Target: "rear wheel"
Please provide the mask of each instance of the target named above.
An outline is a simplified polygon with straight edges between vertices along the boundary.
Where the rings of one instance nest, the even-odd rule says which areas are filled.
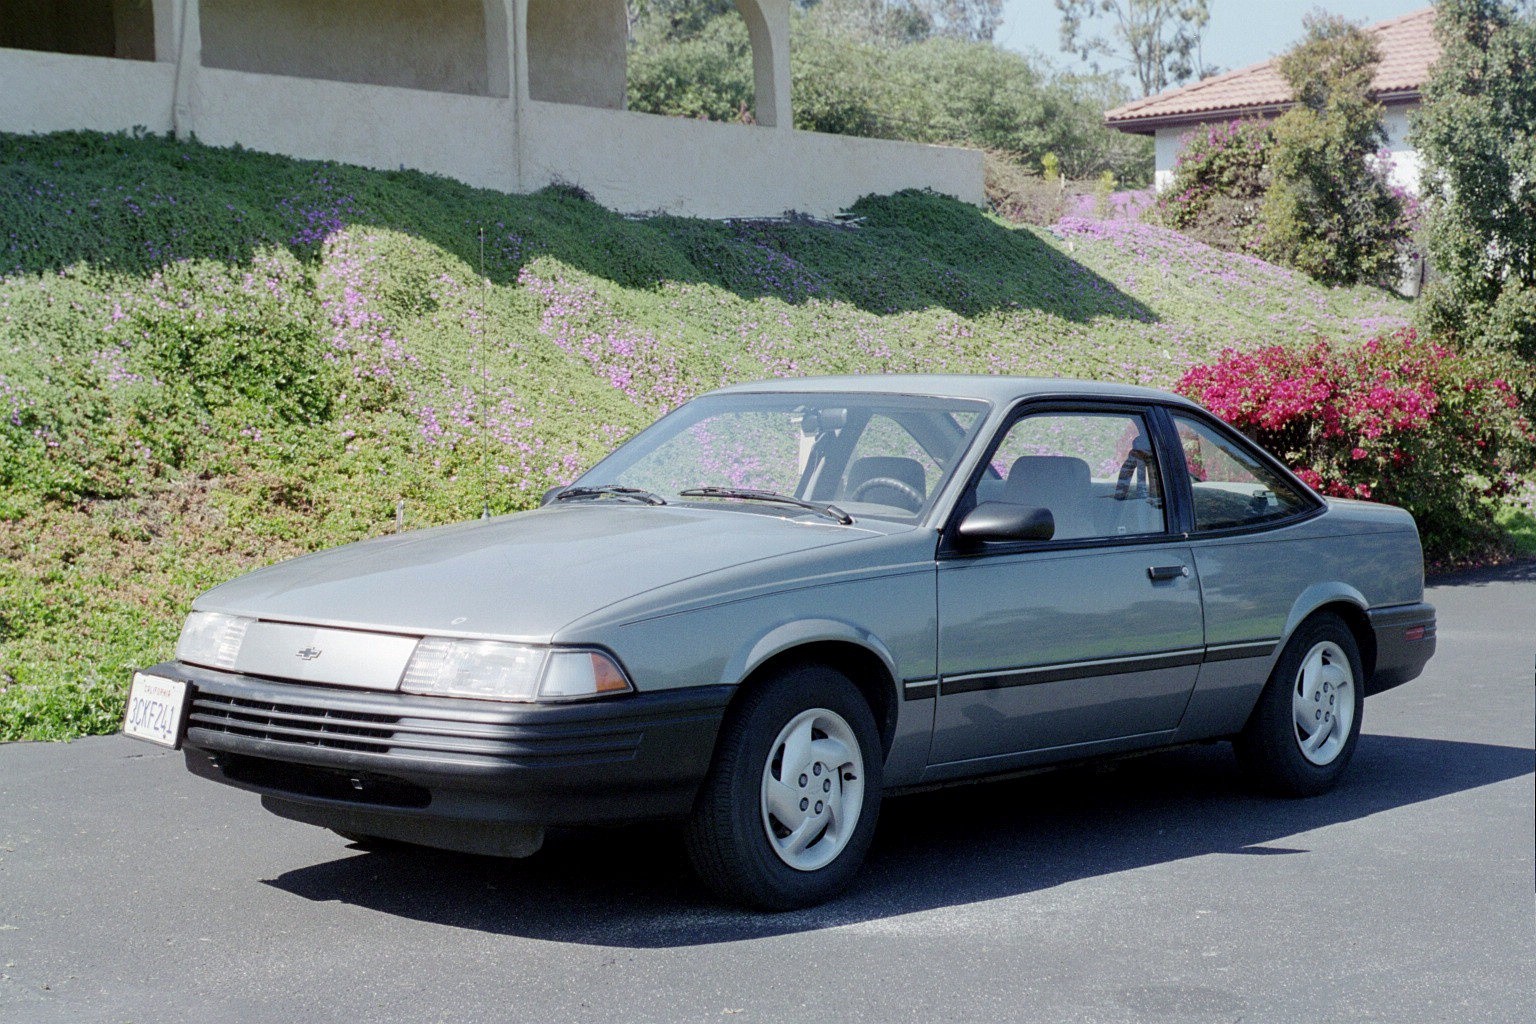
[[[809,665],[786,671],[746,697],[726,720],[713,766],[704,783],[685,832],[690,861],[709,889],[729,900],[769,910],[786,910],[822,902],[846,887],[862,862],[872,837],[881,797],[882,751],[872,712],[864,698],[846,676],[825,666]]]
[[[1306,621],[1297,629],[1280,658],[1245,729],[1234,742],[1241,764],[1264,789],[1283,796],[1312,796],[1331,790],[1346,768],[1356,745],[1363,715],[1363,670],[1357,644],[1348,626],[1338,617],[1324,612]]]

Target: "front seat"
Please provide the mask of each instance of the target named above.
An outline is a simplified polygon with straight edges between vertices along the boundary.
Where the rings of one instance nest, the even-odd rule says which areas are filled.
[[[1061,456],[1022,456],[1012,463],[1001,500],[1021,505],[1050,509],[1055,521],[1054,540],[1095,536],[1096,531],[1091,514],[1092,485],[1090,468],[1083,459]]]
[[[926,496],[926,476],[922,466],[917,460],[905,457],[863,457],[854,461],[850,467],[843,493],[847,500],[879,504],[903,509],[916,514],[921,508],[924,501],[914,501],[913,496],[904,490],[885,484],[869,485],[857,498],[853,497],[864,484],[880,478],[895,480],[905,484],[925,500]]]

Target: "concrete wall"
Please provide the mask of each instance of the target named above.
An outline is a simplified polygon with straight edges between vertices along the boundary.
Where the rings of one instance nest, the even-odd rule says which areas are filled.
[[[928,187],[979,205],[983,200],[981,154],[977,151],[549,104],[533,101],[525,109],[523,187],[531,190],[556,181],[579,185],[605,205],[623,212],[665,211],[708,217],[776,216],[790,210],[825,216],[841,211],[867,193],[888,193],[911,187]]]
[[[138,125],[159,133],[171,132],[175,66],[170,64],[0,48],[0,131],[23,133],[84,129],[111,132],[129,130]]]
[[[1415,194],[1419,193],[1421,162],[1419,154],[1409,138],[1411,114],[1419,108],[1419,103],[1386,105],[1384,120],[1388,136],[1387,149],[1391,154],[1391,163],[1387,175],[1391,182]]]
[[[834,214],[864,195],[924,187],[982,203],[982,156],[974,151],[798,132],[788,126],[788,0],[737,0],[757,43],[759,121],[770,112],[779,126],[718,124],[622,111],[622,65],[607,66],[590,90],[532,72],[538,43],[529,24],[549,28],[593,8],[576,0],[154,0],[146,0],[156,63],[0,48],[0,131],[129,130],[135,126],[296,157],[334,160],[387,170],[409,167],[508,192],[531,191],[558,180],[581,185],[607,205],[629,213],[657,210],[707,217],[769,216],[792,210],[818,215]],[[577,19],[576,36],[610,57],[622,5],[602,0],[601,16]],[[429,78],[426,88],[376,84],[378,78]],[[529,97],[538,80],[565,98],[559,103]],[[471,84],[506,96],[467,95]],[[395,18],[361,19],[361,13],[377,9]],[[264,26],[275,34],[265,41],[249,36]],[[266,71],[224,67],[218,62],[256,65]],[[366,83],[334,80],[367,74]]]
[[[526,13],[529,94],[531,99],[619,110],[625,107],[627,91],[627,14],[624,0],[528,0]]]
[[[485,12],[482,0],[200,0],[202,62],[206,67],[300,77],[479,95],[488,94]]]
[[[1192,129],[1186,127],[1157,129],[1154,137],[1155,151],[1155,168],[1154,183],[1157,191],[1163,191],[1172,183],[1174,167],[1183,147],[1183,136]]]
[[[506,99],[204,69],[195,78],[188,97],[194,131],[202,142],[220,146],[235,145],[304,158],[332,160],[385,170],[407,167],[452,177],[475,186],[517,191],[513,101]]]

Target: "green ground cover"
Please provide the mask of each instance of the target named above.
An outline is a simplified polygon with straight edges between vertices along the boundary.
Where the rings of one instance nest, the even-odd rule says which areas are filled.
[[[666,409],[700,390],[743,379],[841,372],[972,371],[1103,378],[1165,386],[1224,347],[1368,337],[1407,323],[1409,305],[1379,290],[1329,289],[1255,259],[1223,253],[1146,224],[1067,218],[1049,230],[1013,226],[943,197],[913,193],[861,201],[858,226],[620,218],[567,189],[513,198],[410,172],[382,173],[168,141],[87,134],[0,138],[0,739],[61,738],[116,729],[129,670],[167,657],[188,604],[198,591],[262,563],[385,532],[527,507]]]

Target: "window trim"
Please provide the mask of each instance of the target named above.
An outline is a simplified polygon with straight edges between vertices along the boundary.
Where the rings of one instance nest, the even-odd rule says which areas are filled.
[[[965,560],[1041,552],[1060,552],[1166,544],[1188,536],[1181,528],[1189,511],[1183,505],[1189,500],[1187,483],[1181,488],[1169,486],[1169,451],[1157,404],[1117,398],[1038,396],[1021,400],[1010,409],[990,439],[980,449],[981,455],[965,476],[963,488],[942,525],[936,558],[940,560]],[[990,466],[994,455],[1015,425],[1027,417],[1050,412],[1139,415],[1145,423],[1163,481],[1165,524],[1163,532],[1121,536],[1093,537],[1043,541],[987,542],[977,545],[959,542],[958,522],[976,506],[974,495],[981,477]]]
[[[1178,437],[1177,418],[1182,417],[1202,426],[1250,456],[1294,487],[1303,500],[1303,509],[1292,514],[1255,524],[1231,526],[1202,531],[1196,529],[1193,512],[1193,488],[1186,466],[1178,465],[1174,487],[1181,495],[1181,529],[1193,541],[1260,534],[1296,525],[1322,514],[1327,509],[1326,500],[1304,482],[1274,455],[1219,418],[1199,407],[1159,405],[1158,410],[1163,421],[1163,446],[1169,454],[1182,451],[1182,443]]]

